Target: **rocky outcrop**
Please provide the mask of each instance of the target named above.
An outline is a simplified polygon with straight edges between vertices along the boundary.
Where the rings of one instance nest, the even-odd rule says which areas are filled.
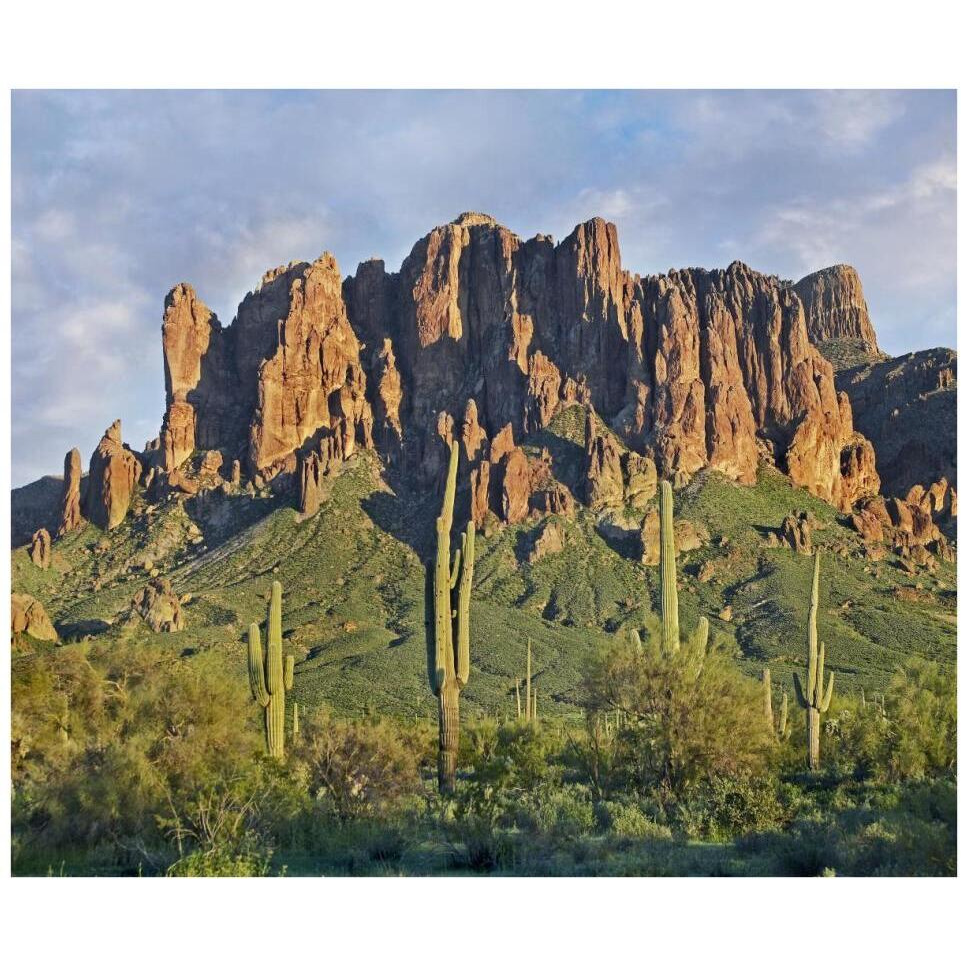
[[[588,410],[586,419],[585,442],[586,465],[584,490],[585,502],[590,506],[595,508],[619,505],[624,502],[624,488],[619,447],[607,431],[601,429],[593,410]]]
[[[879,355],[876,334],[870,320],[860,279],[855,269],[846,265],[836,265],[815,272],[803,278],[794,285],[794,290],[802,302],[807,320],[808,335],[815,344],[832,340],[861,341],[870,353]]]
[[[853,525],[867,543],[886,543],[903,555],[922,549],[944,556],[953,556],[953,549],[949,545],[944,530],[955,532],[957,505],[956,493],[943,478],[928,488],[917,485],[910,490],[905,498],[885,498],[878,496],[861,501],[852,517]]]
[[[641,506],[652,498],[657,486],[656,468],[652,459],[631,451],[624,452],[612,434],[601,425],[593,410],[588,409],[585,425],[585,466],[584,495],[585,503],[594,508],[618,506],[626,503],[632,506]]]
[[[784,519],[776,536],[778,543],[793,550],[798,553],[808,555],[813,554],[813,532],[815,525],[807,511],[795,510]]]
[[[650,566],[658,564],[660,560],[660,518],[657,509],[652,509],[646,514],[640,527],[640,545],[639,556],[643,565]],[[708,540],[710,535],[706,528],[698,523],[682,519],[674,522],[674,544],[676,556],[702,547]]]
[[[32,563],[39,568],[43,570],[49,569],[52,558],[52,547],[51,536],[45,528],[41,528],[33,534],[29,554]]]
[[[346,317],[338,267],[332,255],[325,254],[313,263],[295,263],[266,272],[257,290],[244,299],[231,326],[224,329],[187,284],[181,284],[168,294],[164,323],[165,370],[167,377],[167,411],[161,436],[164,467],[179,467],[193,449],[217,450],[231,459],[245,459],[253,472],[272,476],[279,470],[294,469],[298,449],[334,436],[339,457],[350,457],[356,445],[372,444],[372,412],[366,397],[366,378],[360,363],[360,344]]]
[[[478,528],[485,526],[490,504],[490,461],[482,461],[470,472],[471,518]]]
[[[79,450],[74,448],[65,456],[64,467],[63,488],[61,497],[57,535],[61,536],[81,526],[83,521],[81,511],[81,496],[82,462]]]
[[[517,445],[542,429],[566,406],[588,403],[606,428],[592,435],[583,496],[593,506],[647,502],[658,472],[682,485],[706,467],[748,484],[755,481],[760,449],[795,482],[846,511],[878,489],[869,442],[855,431],[850,407],[835,387],[831,366],[813,345],[820,336],[873,335],[856,272],[839,266],[806,278],[793,287],[735,262],[724,270],[684,269],[646,278],[628,273],[621,263],[616,227],[598,217],[578,226],[560,244],[542,234],[525,241],[486,215],[467,212],[418,240],[396,274],[388,272],[381,260],[367,261],[342,283],[332,255],[269,270],[225,329],[186,283],[176,286],[166,298],[163,331],[168,409],[154,455],[163,470],[181,469],[192,452],[218,450],[228,461],[241,460],[262,484],[283,471],[295,477],[311,451],[330,461],[348,459],[359,446],[376,446],[389,470],[424,487],[436,486],[455,434],[465,443],[460,483],[471,490],[472,514],[478,521],[491,510],[513,521],[556,504],[567,511],[570,491],[531,476],[533,468]]]
[[[208,477],[221,480],[221,471],[224,461],[221,451],[206,451],[199,466],[199,473]]]
[[[837,384],[849,395],[855,423],[875,449],[882,490],[885,495],[903,497],[916,483],[927,487],[944,477],[952,488],[957,488],[957,354],[951,350],[937,348],[853,368],[837,374]]]
[[[162,329],[167,407],[160,435],[161,465],[167,471],[180,467],[196,447],[196,410],[194,405],[198,403],[206,410],[201,382],[213,332],[220,333],[220,327],[216,317],[197,297],[190,284],[179,284],[170,291],[165,300]]]
[[[182,631],[186,625],[180,598],[173,590],[170,581],[165,578],[152,578],[132,599],[129,610],[124,619],[128,624],[138,618],[144,622],[154,633],[174,633]]]
[[[86,508],[85,512],[88,519],[102,528],[109,530],[120,524],[125,517],[142,470],[140,462],[131,450],[122,444],[121,423],[118,419],[107,430],[91,458],[87,483]]]
[[[526,559],[528,563],[535,563],[545,557],[563,551],[567,541],[563,526],[553,519],[547,521],[538,531],[531,542],[528,550]]]
[[[560,245],[541,235],[525,242],[486,215],[470,213],[432,231],[414,247],[397,275],[386,274],[380,262],[360,266],[356,279],[345,284],[349,316],[368,343],[389,343],[404,391],[392,418],[404,425],[401,459],[428,483],[429,447],[439,412],[458,413],[473,399],[481,428],[492,438],[509,424],[519,440],[541,429],[563,406],[589,402],[630,451],[652,458],[658,470],[682,483],[707,466],[750,484],[756,478],[758,440],[769,444],[775,460],[798,484],[842,507],[872,487],[869,460],[834,385],[831,367],[810,343],[802,301],[788,285],[736,263],[723,271],[685,270],[643,279],[622,269],[615,226],[597,218],[579,226]],[[617,499],[617,478],[608,444],[599,438],[587,498],[606,502]],[[371,381],[380,368],[370,364]]]
[[[11,595],[11,631],[13,636],[25,634],[38,640],[49,641],[56,641],[58,636],[56,631],[40,601],[27,594],[15,593]]]
[[[342,458],[350,458],[355,446],[368,446],[372,441],[372,414],[365,396],[366,379],[359,360],[360,345],[347,319],[338,267],[332,255],[326,254],[313,263],[297,265],[276,278],[286,292],[286,312],[277,320],[277,346],[257,370],[258,399],[250,430],[249,462],[257,471],[269,467],[296,450],[314,435],[338,437],[337,448]],[[238,312],[238,338],[248,325],[263,326],[267,304],[259,303],[255,295],[246,299]]]
[[[509,524],[522,522],[529,514],[529,503],[532,490],[531,483],[530,467],[523,449],[516,447],[504,457],[501,485],[502,497],[501,503],[502,507],[501,516]]]

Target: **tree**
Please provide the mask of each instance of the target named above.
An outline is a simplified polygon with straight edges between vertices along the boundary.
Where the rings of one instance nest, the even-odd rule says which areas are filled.
[[[714,651],[706,652],[694,645],[683,645],[677,650],[665,650],[656,642],[644,645],[614,648],[590,668],[586,683],[589,726],[602,711],[621,710],[623,722],[616,735],[627,779],[638,789],[659,791],[676,796],[708,777],[721,774],[744,775],[761,770],[772,746],[772,736],[762,713],[757,710],[759,695],[758,684],[742,675],[728,658]]]

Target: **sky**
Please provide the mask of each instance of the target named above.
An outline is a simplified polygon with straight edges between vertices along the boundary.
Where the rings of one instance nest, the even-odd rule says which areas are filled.
[[[582,221],[597,215],[617,223],[624,268],[643,275],[686,266],[720,267],[740,259],[759,271],[795,279],[822,267],[845,262],[858,269],[881,348],[892,354],[956,343],[957,184],[955,91],[14,91],[12,104],[12,485],[62,472],[64,453],[77,445],[86,463],[108,424],[120,416],[125,440],[137,449],[158,433],[164,408],[161,325],[165,293],[178,282],[189,281],[225,325],[268,267],[334,252],[344,276],[374,255],[395,271],[418,238],[467,209],[488,213],[524,238],[543,232],[560,240]]]

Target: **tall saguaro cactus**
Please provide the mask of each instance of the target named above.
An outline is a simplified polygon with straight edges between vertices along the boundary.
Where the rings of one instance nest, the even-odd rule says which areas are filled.
[[[469,608],[473,576],[475,532],[474,523],[470,521],[452,560],[450,552],[459,447],[455,440],[451,453],[441,512],[436,522],[436,549],[434,566],[426,568],[427,586],[425,604],[429,684],[439,703],[438,785],[442,794],[454,792],[459,744],[459,693],[468,683],[470,667],[469,640]]]
[[[659,510],[660,532],[660,560],[661,626],[663,649],[671,654],[681,650],[680,639],[676,563],[674,549],[673,494],[671,484],[663,479],[660,484]],[[696,676],[700,674],[706,656],[709,638],[709,623],[706,617],[700,616],[694,632],[685,640],[692,653],[691,664]],[[640,648],[640,638],[636,631],[632,631],[631,636]]]
[[[249,625],[248,642],[248,668],[250,688],[255,701],[264,709],[266,748],[269,755],[282,760],[284,756],[285,692],[292,689],[294,660],[292,656],[284,657],[282,651],[282,585],[275,580],[272,585],[268,616],[268,630],[266,660],[263,653],[259,628],[256,623]]]
[[[660,484],[659,512],[660,528],[660,569],[662,642],[667,651],[679,651],[680,643],[675,555],[674,550],[673,502],[672,487],[668,481],[662,480]]]
[[[803,686],[798,674],[794,674],[795,688],[800,706],[807,711],[808,745],[809,768],[815,772],[819,767],[821,717],[829,708],[833,692],[834,674],[832,670],[825,689],[824,677],[825,645],[818,640],[817,615],[819,596],[819,569],[820,553],[815,553],[808,623],[808,668],[806,682]]]
[[[772,732],[774,732],[775,726],[772,697],[771,680],[771,673],[769,668],[764,668],[762,674],[762,680],[764,704],[764,715],[766,723]]]

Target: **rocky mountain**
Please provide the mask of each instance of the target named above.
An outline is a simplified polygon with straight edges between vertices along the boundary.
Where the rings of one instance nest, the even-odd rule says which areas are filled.
[[[287,491],[305,516],[317,510],[330,479],[357,449],[375,449],[392,484],[429,491],[438,483],[451,443],[462,442],[461,477],[475,522],[520,522],[533,513],[569,514],[576,499],[601,508],[632,503],[658,474],[682,486],[707,467],[743,484],[755,484],[760,464],[772,465],[799,486],[848,514],[880,493],[955,475],[946,441],[906,436],[904,412],[947,408],[949,400],[930,400],[933,367],[917,361],[900,367],[893,392],[880,366],[839,378],[817,345],[857,341],[867,356],[880,356],[857,272],[841,264],[790,284],[735,262],[724,270],[685,269],[643,278],[622,267],[616,226],[598,218],[580,225],[560,243],[542,234],[525,241],[484,214],[466,213],[419,240],[396,274],[378,260],[364,262],[344,281],[332,255],[269,270],[225,328],[188,283],[176,285],[165,299],[162,331],[167,405],[159,437],[140,454],[122,443],[118,421],[107,430],[81,483],[78,454],[68,453],[58,516],[36,519],[61,534],[77,528],[83,517],[108,530],[122,521],[138,486],[156,498],[175,493],[191,496],[216,486]],[[529,442],[560,413],[573,406],[589,407],[585,461],[577,474],[559,472],[549,452],[532,450]],[[901,451],[915,451],[918,467],[904,467]]]
[[[945,477],[951,488],[957,488],[957,353],[945,348],[936,348],[852,367],[836,375],[836,384],[849,395],[858,428],[869,438],[875,450],[883,493],[903,498],[916,483],[927,487]]]
[[[539,471],[537,493],[518,443],[546,425],[558,410],[573,403],[589,403],[629,447],[682,484],[706,466],[746,483],[755,481],[759,459],[773,460],[792,480],[843,509],[879,487],[870,446],[854,428],[849,403],[834,387],[832,370],[808,340],[803,303],[795,291],[736,262],[726,270],[685,270],[645,279],[622,269],[615,225],[596,219],[581,225],[561,243],[540,235],[526,242],[485,215],[470,213],[434,230],[416,244],[396,275],[387,272],[382,261],[368,261],[343,283],[332,256],[271,271],[240,306],[234,322],[225,329],[187,284],[167,295],[163,330],[168,405],[154,463],[164,471],[177,470],[194,449],[219,449],[227,460],[240,459],[248,477],[267,481],[282,473],[315,477],[316,469],[297,466],[315,455],[325,463],[343,461],[355,447],[376,447],[387,463],[427,484],[434,483],[455,435],[470,445],[463,480],[471,484],[480,517],[489,508],[506,520],[526,516],[534,492],[551,500],[557,485],[548,467]],[[814,288],[824,316],[848,300],[827,278]]]
[[[877,357],[881,356],[874,329],[871,323],[860,279],[854,268],[846,265],[836,265],[808,275],[795,284],[793,288],[803,304],[806,316],[809,335],[816,345],[828,341],[844,340],[860,342],[867,354]]]

